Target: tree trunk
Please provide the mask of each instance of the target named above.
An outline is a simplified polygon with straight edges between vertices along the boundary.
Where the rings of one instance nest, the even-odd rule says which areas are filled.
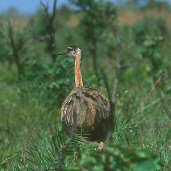
[[[18,75],[19,80],[20,80],[22,75],[23,75],[23,67],[21,63],[20,62],[19,56],[18,53],[18,49],[17,49],[14,41],[14,37],[13,33],[12,26],[13,25],[9,24],[9,35],[10,43],[12,50],[14,59],[17,67]]]
[[[96,57],[97,59],[96,49],[96,45],[94,42],[94,47],[92,47],[90,51],[91,51],[92,56],[92,60],[94,72],[96,76],[98,85],[100,85],[100,78],[97,65],[97,61]]]

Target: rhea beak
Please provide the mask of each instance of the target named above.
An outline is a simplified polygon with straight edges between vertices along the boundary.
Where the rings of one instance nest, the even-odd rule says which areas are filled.
[[[62,52],[58,52],[57,55],[64,55],[72,57],[75,57],[68,49],[69,49],[68,47],[67,50],[66,50]],[[74,59],[75,59],[76,58],[74,58]]]
[[[68,53],[65,51],[63,52],[58,52],[57,55],[66,55]]]

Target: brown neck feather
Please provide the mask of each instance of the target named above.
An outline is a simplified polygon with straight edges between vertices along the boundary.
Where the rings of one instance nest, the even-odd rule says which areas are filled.
[[[83,87],[82,77],[81,72],[80,65],[81,67],[81,54],[80,53],[76,55],[75,64],[75,85],[78,89],[78,87]]]

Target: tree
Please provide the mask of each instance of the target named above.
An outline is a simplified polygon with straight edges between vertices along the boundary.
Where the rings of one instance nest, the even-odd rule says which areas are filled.
[[[4,61],[8,61],[9,66],[10,66],[14,63],[16,66],[18,74],[18,78],[21,79],[24,74],[24,66],[27,60],[29,59],[30,55],[27,54],[28,50],[27,44],[28,38],[26,32],[28,31],[25,29],[16,29],[15,26],[14,22],[12,22],[12,18],[5,27],[5,23],[1,29],[2,35],[2,39],[1,43],[3,43],[3,47],[2,51],[0,55],[1,57]]]
[[[103,42],[104,40],[108,35],[109,27],[112,28],[114,25],[116,18],[116,9],[115,4],[109,1],[106,2],[102,0],[97,0],[99,1],[93,0],[69,0],[83,11],[83,17],[82,17],[80,22],[80,26],[82,30],[81,34],[83,35],[85,42],[86,40],[87,49],[90,52],[92,60],[94,71],[98,81],[100,80],[99,71],[97,61],[98,55],[97,57],[98,48],[98,44]]]
[[[32,34],[34,38],[35,39],[45,42],[46,48],[47,53],[51,56],[52,62],[54,63],[56,59],[56,42],[55,38],[57,25],[56,27],[56,19],[57,9],[56,11],[57,0],[54,0],[53,3],[53,7],[52,12],[50,12],[48,0],[45,4],[42,0],[41,3],[42,8],[39,12],[38,10],[37,16],[34,16],[35,20],[31,20],[30,24],[33,25]]]

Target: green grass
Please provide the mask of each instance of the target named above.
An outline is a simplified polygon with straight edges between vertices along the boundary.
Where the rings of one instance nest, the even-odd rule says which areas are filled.
[[[3,80],[11,80],[11,75],[7,72],[6,67],[1,67],[0,74],[4,74],[3,79],[0,80],[0,90],[1,88],[0,98],[0,171],[13,170],[47,170],[51,169],[55,170],[59,164],[60,158],[59,154],[61,155],[65,153],[65,168],[69,170],[78,170],[79,167],[75,151],[79,144],[81,151],[81,163],[82,167],[87,167],[86,163],[91,166],[92,165],[91,161],[97,159],[95,148],[89,145],[82,143],[78,140],[71,140],[69,144],[67,141],[67,137],[63,132],[59,118],[59,113],[60,109],[54,107],[50,109],[44,104],[41,104],[39,100],[30,92],[29,98],[25,97],[23,98],[19,85],[15,80],[8,82]],[[127,150],[123,154],[119,151],[120,158],[124,158],[124,162],[129,163],[130,161],[131,168],[134,164],[134,153],[138,153],[138,151],[146,150],[157,157],[154,161],[160,160],[162,166],[162,170],[167,171],[171,170],[171,142],[170,131],[171,123],[167,114],[165,111],[158,95],[159,88],[145,87],[140,85],[121,91],[118,95],[118,100],[116,114],[116,126],[113,136],[111,149],[108,149],[102,153],[102,158],[105,158],[109,151],[113,149],[112,156],[116,157],[115,152],[123,147]],[[94,162],[100,167],[103,171],[103,167],[98,162]],[[131,151],[129,156],[127,155],[127,151]],[[166,93],[164,98],[169,98]],[[130,157],[131,155],[132,157],[129,162],[127,162]],[[142,153],[148,156],[150,154]],[[85,156],[88,156],[89,162]]]

